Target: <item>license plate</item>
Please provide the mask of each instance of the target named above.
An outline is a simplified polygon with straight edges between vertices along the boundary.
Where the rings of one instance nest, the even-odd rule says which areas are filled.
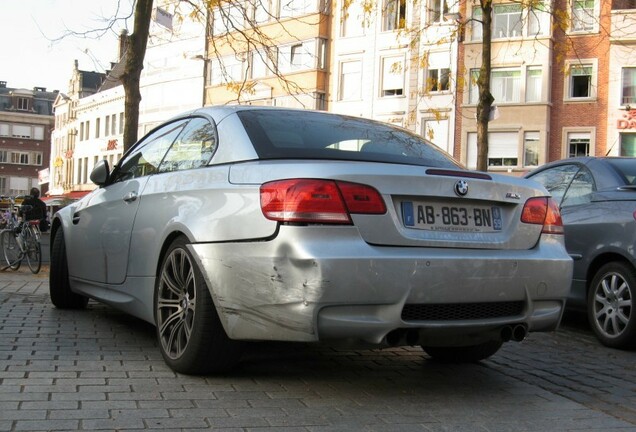
[[[442,203],[402,201],[402,208],[403,222],[406,227],[418,229],[437,231],[470,232],[492,232],[501,231],[503,225],[501,208],[497,206],[453,205]]]

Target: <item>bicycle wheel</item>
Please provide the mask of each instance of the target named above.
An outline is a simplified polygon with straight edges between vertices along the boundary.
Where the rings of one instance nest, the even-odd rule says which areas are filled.
[[[0,242],[2,246],[4,259],[7,266],[3,269],[9,268],[13,270],[18,270],[20,266],[23,255],[22,254],[14,233],[13,230],[4,230],[0,235]]]
[[[27,262],[31,272],[35,274],[38,273],[41,267],[42,259],[41,249],[41,245],[31,226],[27,226],[25,233],[25,245]]]

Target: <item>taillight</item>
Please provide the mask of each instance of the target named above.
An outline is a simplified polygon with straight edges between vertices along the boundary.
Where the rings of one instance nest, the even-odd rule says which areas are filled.
[[[557,203],[552,198],[544,197],[535,197],[527,200],[522,211],[521,221],[525,223],[543,225],[542,233],[551,234],[563,234],[564,232],[562,220]]]
[[[386,208],[380,195],[373,187],[352,183],[313,179],[289,179],[266,183],[261,186],[260,191],[261,208],[265,217],[271,220],[286,222],[332,223],[347,224],[351,223],[350,213],[375,214],[382,214],[386,212]]]

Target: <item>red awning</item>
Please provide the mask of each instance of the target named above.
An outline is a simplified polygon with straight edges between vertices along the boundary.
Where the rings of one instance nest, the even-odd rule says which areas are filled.
[[[92,191],[72,191],[61,195],[54,195],[40,198],[48,205],[57,205],[63,201],[70,200],[76,201],[80,199]]]

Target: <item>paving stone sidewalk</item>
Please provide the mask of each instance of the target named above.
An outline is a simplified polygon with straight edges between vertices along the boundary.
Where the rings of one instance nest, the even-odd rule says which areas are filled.
[[[509,343],[489,361],[468,365],[442,365],[429,361],[420,349],[350,350],[327,345],[255,344],[237,369],[225,376],[187,376],[174,373],[164,363],[154,341],[154,327],[93,301],[85,311],[55,310],[48,298],[48,267],[39,274],[34,276],[26,270],[0,273],[0,431],[102,430],[115,431],[185,431],[211,429],[221,431],[636,431],[636,352],[610,350],[599,345],[584,326],[571,325],[554,334],[532,334],[524,343]]]

